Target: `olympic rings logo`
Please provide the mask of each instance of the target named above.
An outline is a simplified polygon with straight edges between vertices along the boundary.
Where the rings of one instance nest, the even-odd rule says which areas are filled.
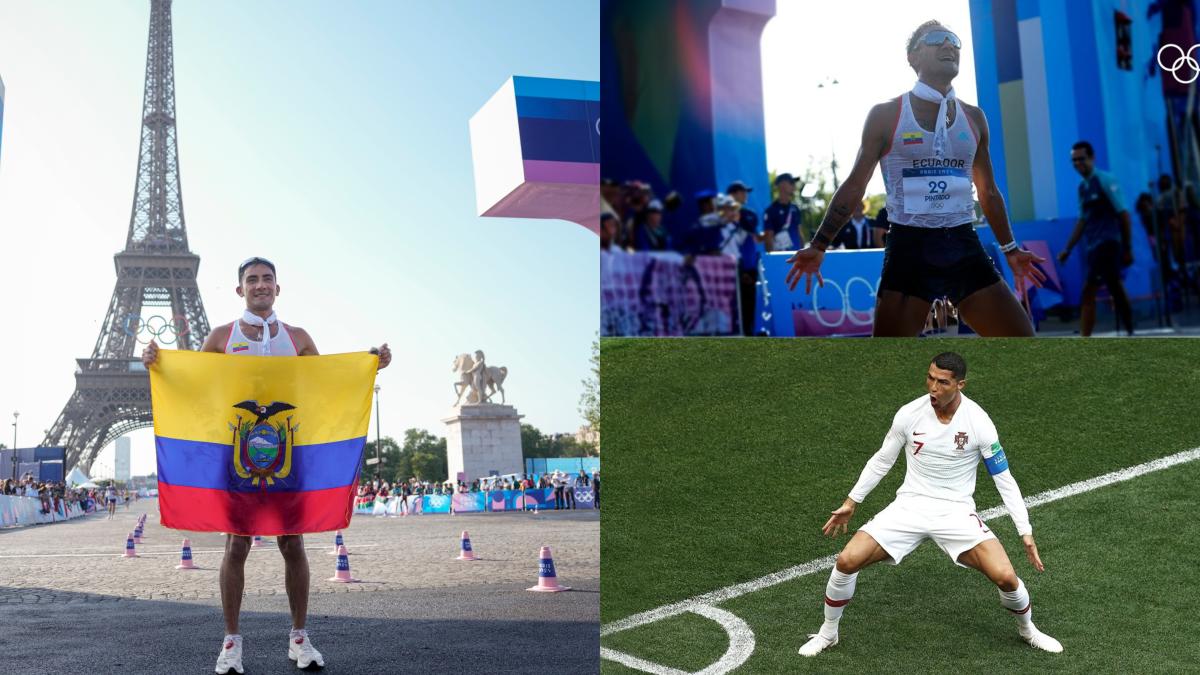
[[[1157,54],[1158,65],[1166,72],[1170,72],[1179,84],[1190,84],[1200,78],[1200,62],[1191,56],[1200,44],[1192,45],[1185,53],[1181,46],[1171,43],[1167,43],[1160,48]],[[1162,57],[1164,51],[1171,47],[1180,54],[1169,66],[1164,63]],[[1181,79],[1177,72],[1185,66],[1193,72],[1189,79]]]
[[[856,315],[851,303],[850,296],[851,289],[855,283],[861,284],[866,290],[870,297],[874,298],[877,294],[879,281],[873,286],[868,280],[862,277],[856,276],[846,280],[844,288],[836,282],[828,279],[824,280],[824,285],[831,288],[840,298],[841,316],[835,321],[828,321],[822,314],[818,300],[819,287],[811,294],[812,310],[812,315],[824,328],[844,329],[846,323],[856,326],[872,326],[875,312],[873,307],[860,315]]]
[[[168,321],[165,317],[156,315],[145,319],[137,315],[126,315],[123,325],[124,332],[141,344],[147,344],[156,339],[160,344],[169,345],[176,343],[178,339],[190,332],[186,317],[179,315]]]

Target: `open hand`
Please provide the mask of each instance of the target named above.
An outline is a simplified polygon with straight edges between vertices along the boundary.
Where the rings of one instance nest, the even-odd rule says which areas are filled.
[[[853,505],[845,504],[831,512],[831,517],[826,523],[823,528],[823,533],[827,536],[833,537],[839,534],[845,534],[848,530],[848,523],[854,512],[855,508]]]
[[[1027,556],[1032,566],[1040,572],[1044,572],[1045,568],[1040,558],[1036,544],[1032,535],[1023,535],[1022,539],[1026,550]]]
[[[1023,293],[1025,286],[1024,282],[1027,278],[1038,288],[1042,287],[1046,275],[1037,267],[1036,263],[1043,263],[1047,260],[1027,250],[1017,248],[1007,253],[1006,258],[1013,273],[1018,291]]]
[[[789,290],[794,290],[801,277],[805,277],[805,294],[812,293],[812,280],[815,275],[819,287],[823,287],[823,278],[819,272],[824,254],[822,250],[809,246],[790,257],[787,262],[792,265],[786,276],[786,280]]]

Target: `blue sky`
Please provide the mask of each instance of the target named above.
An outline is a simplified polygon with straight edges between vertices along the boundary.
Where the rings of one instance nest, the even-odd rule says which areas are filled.
[[[964,42],[958,76],[954,82],[955,94],[971,105],[978,105],[968,0],[906,0],[897,3],[875,0],[829,3],[800,0],[778,0],[775,15],[763,30],[762,47],[766,147],[769,170],[802,174],[809,167],[828,170],[832,152],[837,158],[839,179],[845,179],[853,165],[861,140],[863,126],[871,106],[911,90],[917,79],[906,59],[905,46],[913,30],[926,20],[936,19],[956,32]],[[868,187],[867,195],[885,192],[878,167]],[[836,79],[837,85],[826,84]]]
[[[573,431],[581,424],[577,403],[599,317],[596,236],[566,221],[478,218],[475,213],[468,120],[512,74],[598,80],[598,4],[591,0],[490,2],[262,2],[178,0],[173,9],[177,122],[184,207],[191,249],[201,256],[200,285],[210,324],[236,319],[243,305],[234,292],[237,263],[254,254],[275,260],[282,290],[276,308],[281,320],[307,328],[323,353],[356,351],[387,340],[396,355],[392,366],[380,374],[383,434],[420,426],[440,435],[453,398],[451,365],[454,355],[483,348],[490,364],[508,366],[507,400],[544,432]],[[11,411],[20,410],[20,446],[37,444],[73,391],[74,358],[90,356],[115,283],[112,255],[125,245],[135,176],[149,14],[149,1],[0,2],[0,73],[7,87],[0,172],[0,314],[8,319],[0,333],[0,419],[11,445]],[[154,467],[149,430],[133,434],[134,473]]]

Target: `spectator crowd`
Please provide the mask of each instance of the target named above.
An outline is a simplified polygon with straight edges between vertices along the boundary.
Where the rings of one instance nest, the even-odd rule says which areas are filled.
[[[41,513],[46,515],[54,511],[66,512],[74,505],[78,504],[85,513],[93,511],[102,497],[96,489],[68,488],[63,482],[37,481],[31,473],[26,473],[19,479],[0,479],[0,494],[10,496],[35,498],[41,501]]]
[[[409,496],[450,496],[457,493],[474,493],[509,490],[554,489],[555,509],[575,509],[575,487],[593,487],[595,508],[599,508],[599,493],[600,481],[599,470],[590,476],[582,470],[575,474],[558,471],[541,474],[516,474],[476,479],[469,484],[463,481],[430,482],[411,477],[406,481],[387,482],[377,475],[371,480],[362,482],[357,489],[357,497],[360,502],[378,499],[383,500],[393,497],[404,497],[406,502]]]
[[[798,194],[797,180],[791,173],[783,173],[774,178],[775,197],[760,215],[747,206],[752,187],[740,180],[733,181],[722,193],[708,188],[694,194],[690,206],[676,191],[658,199],[649,183],[636,180],[619,183],[609,178],[601,180],[601,249],[610,252],[673,251],[687,256],[726,255],[736,259],[742,331],[745,335],[753,334],[756,289],[762,274],[760,258],[763,253],[800,250],[806,244],[801,226],[805,212]],[[881,248],[887,225],[886,208],[873,219],[869,219],[862,204],[830,248],[837,249]],[[669,213],[673,222],[663,223]]]

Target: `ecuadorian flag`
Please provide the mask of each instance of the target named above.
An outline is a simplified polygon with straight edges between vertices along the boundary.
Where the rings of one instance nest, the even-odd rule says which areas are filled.
[[[923,132],[906,132],[902,134],[902,144],[904,145],[923,144]]]
[[[297,357],[267,357],[164,350],[150,370],[152,404],[156,442],[161,520],[165,527],[194,531],[217,531],[245,535],[297,534],[342,529],[349,525],[355,488],[369,421],[371,398],[379,357],[368,353]]]

